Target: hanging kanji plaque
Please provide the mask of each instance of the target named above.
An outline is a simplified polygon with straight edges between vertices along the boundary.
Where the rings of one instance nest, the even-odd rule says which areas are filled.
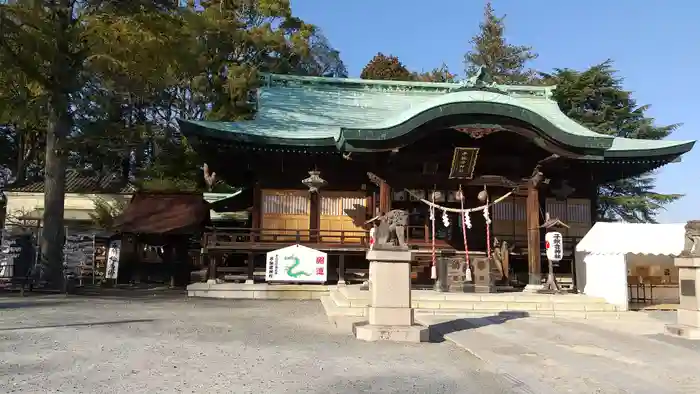
[[[479,148],[469,148],[459,147],[454,149],[454,151],[449,178],[452,179],[472,179],[474,170],[478,155]]]

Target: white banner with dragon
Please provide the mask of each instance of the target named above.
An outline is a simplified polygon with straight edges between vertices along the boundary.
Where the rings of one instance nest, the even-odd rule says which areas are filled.
[[[322,283],[327,282],[327,254],[323,252],[301,245],[293,245],[284,248],[268,252],[266,256],[266,281],[271,282],[299,282]]]

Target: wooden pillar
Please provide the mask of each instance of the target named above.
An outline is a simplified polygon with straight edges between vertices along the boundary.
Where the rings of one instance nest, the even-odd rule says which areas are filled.
[[[320,243],[320,217],[321,209],[320,198],[321,200],[320,192],[310,192],[310,210],[309,221],[310,219],[309,228],[309,241],[313,243]]]
[[[528,250],[528,271],[529,277],[528,284],[533,285],[541,285],[541,267],[540,244],[540,205],[539,192],[536,184],[530,183],[527,194],[526,207],[527,238]]]
[[[337,269],[338,275],[338,285],[344,285],[346,284],[345,279],[345,255],[340,253],[339,257],[338,270]]]
[[[388,213],[391,209],[391,189],[389,185],[382,179],[379,186],[380,190],[379,195],[379,207],[380,213]]]
[[[593,185],[589,194],[590,204],[590,217],[591,227],[597,222],[598,216],[597,218],[598,195],[598,185]]]
[[[260,232],[259,231],[262,225],[262,193],[261,186],[259,182],[255,182],[253,189],[253,203],[251,215],[251,227],[254,231],[252,233],[251,242],[258,242],[259,240]]]
[[[250,284],[254,283],[254,254],[251,252],[248,253],[247,266],[247,279],[245,283]]]
[[[206,247],[201,249],[201,254],[200,258],[202,259],[202,264],[207,263],[207,275],[206,277],[207,281],[215,281],[217,272],[216,273],[217,267],[216,261],[214,256],[210,255]]]

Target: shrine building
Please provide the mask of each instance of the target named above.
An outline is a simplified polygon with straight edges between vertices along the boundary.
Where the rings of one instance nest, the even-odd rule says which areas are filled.
[[[641,140],[600,134],[586,128],[564,115],[552,97],[554,86],[507,86],[488,83],[482,72],[463,83],[435,83],[364,80],[265,74],[250,102],[258,109],[253,120],[237,122],[180,121],[181,132],[212,171],[231,185],[246,188],[237,198],[238,209],[250,211],[250,220],[241,228],[212,228],[204,235],[204,249],[212,262],[209,275],[224,279],[264,280],[265,252],[298,243],[329,253],[329,282],[366,279],[368,238],[367,220],[379,213],[398,208],[410,212],[406,238],[418,257],[413,269],[414,285],[429,284],[433,258],[489,255],[497,241],[510,244],[510,277],[519,284],[539,283],[547,265],[543,250],[545,217],[555,218],[569,225],[564,230],[564,259],[557,268],[563,277],[573,272],[574,246],[594,224],[599,185],[644,173],[675,161],[692,149],[695,141]],[[470,213],[467,222],[462,214],[443,210],[479,207],[489,203],[487,216],[482,211]],[[429,202],[439,206],[431,216]]]

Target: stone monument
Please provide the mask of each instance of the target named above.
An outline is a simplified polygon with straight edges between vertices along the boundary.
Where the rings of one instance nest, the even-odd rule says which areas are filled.
[[[680,304],[677,311],[677,323],[667,325],[666,328],[667,333],[689,339],[700,340],[700,300],[697,295],[700,291],[700,220],[686,222],[685,231],[685,244],[684,249],[680,256],[675,258],[674,264],[679,270],[679,282]]]
[[[411,262],[413,258],[413,253],[407,246],[403,237],[404,229],[401,225],[403,216],[397,212],[392,211],[390,215],[383,215],[372,220],[378,220],[378,225],[375,232],[375,240],[373,248],[367,252],[367,258],[370,262],[370,301],[368,322],[356,324],[353,330],[356,338],[367,341],[425,342],[429,340],[429,331],[427,327],[417,325],[414,321],[414,311],[411,306]]]

